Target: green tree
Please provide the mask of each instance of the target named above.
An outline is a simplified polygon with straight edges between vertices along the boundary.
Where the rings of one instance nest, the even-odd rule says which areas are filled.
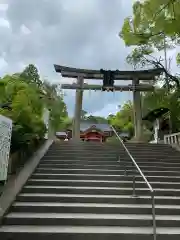
[[[26,82],[30,83],[35,84],[39,87],[43,86],[42,85],[42,80],[41,82],[40,77],[38,71],[38,70],[33,64],[29,64],[20,75],[20,77],[24,79]]]
[[[90,115],[88,116],[87,116],[86,120],[93,123],[107,123],[107,119],[103,117],[99,116],[96,116]]]
[[[152,0],[148,0],[144,1],[136,1],[133,5],[133,14],[132,18],[127,17],[124,21],[124,24],[120,33],[120,35],[128,46],[146,45],[153,46],[160,50],[164,48],[164,36],[168,37],[169,43],[173,43],[176,44],[176,41],[179,40],[180,34],[180,28],[179,23],[180,17],[179,13],[180,3],[178,0],[158,0],[160,1]]]
[[[25,149],[39,139],[43,138],[46,130],[45,126],[42,119],[44,108],[48,108],[50,111],[50,125],[53,129],[55,131],[59,129],[63,123],[65,117],[67,119],[67,111],[66,106],[63,99],[63,96],[59,90],[58,86],[52,85],[46,82],[42,83],[40,87],[37,80],[41,81],[39,76],[35,76],[38,71],[34,71],[34,78],[30,78],[28,74],[23,74],[26,73],[27,67],[23,73],[3,76],[0,81],[0,100],[1,106],[3,103],[7,103],[11,106],[11,110],[3,108],[0,108],[0,114],[10,117],[13,121],[13,126],[12,143],[11,150],[15,151],[19,149]]]
[[[136,1],[133,5],[133,13],[132,17],[127,17],[124,21],[123,26],[119,35],[124,41],[127,46],[134,47],[132,51],[127,57],[127,62],[132,65],[134,69],[148,67],[162,68],[165,74],[152,82],[156,86],[156,90],[152,93],[145,93],[142,95],[143,109],[143,115],[147,114],[147,112],[160,107],[167,107],[170,111],[173,132],[180,131],[180,123],[179,105],[180,93],[179,89],[180,85],[180,80],[177,74],[171,73],[170,68],[170,59],[167,59],[167,52],[161,51],[165,49],[168,51],[178,46],[180,42],[180,27],[179,23],[180,17],[179,11],[180,5],[180,0],[147,0],[145,1]],[[180,53],[178,53],[176,58],[178,66],[180,63]],[[116,115],[113,122],[120,124]],[[162,88],[158,87],[158,83],[162,83]],[[125,121],[121,116],[120,120],[124,122]],[[156,56],[160,55],[160,57]]]
[[[180,2],[177,0],[158,0],[160,1],[152,0],[147,0],[145,1],[136,1],[133,5],[133,14],[132,18],[127,17],[124,21],[124,24],[120,32],[120,36],[124,41],[127,46],[131,46],[135,47],[132,52],[127,58],[127,61],[135,67],[143,67],[149,65],[158,68],[160,67],[164,69],[165,75],[164,81],[168,87],[170,83],[175,83],[179,88],[179,80],[175,74],[175,76],[170,73],[167,64],[163,63],[167,63],[167,59],[163,59],[162,57],[158,58],[155,57],[155,53],[159,52],[162,55],[161,51],[165,48],[167,49],[171,49],[175,47],[179,44],[180,40],[180,27],[179,23],[180,17],[178,10],[180,7]],[[177,54],[177,62],[179,58]]]
[[[62,131],[63,130],[72,129],[73,121],[73,119],[68,117],[68,116],[64,118],[63,123],[61,126]]]
[[[117,115],[111,116],[113,117],[109,119],[110,124],[114,126],[118,131],[123,132],[128,132],[130,136],[133,136],[134,129],[133,122],[133,106],[131,101],[128,101],[128,102],[124,104],[120,110],[115,114]]]
[[[7,116],[13,120],[13,127],[12,142],[11,151],[15,151],[22,148],[26,149],[25,148],[34,141],[38,139],[43,137],[45,132],[45,127],[41,117],[43,104],[40,100],[36,90],[31,85],[31,87],[26,83],[24,83],[21,79],[17,79],[14,81],[13,77],[7,76],[3,79],[4,83],[4,96],[1,102],[9,102],[11,105],[11,111],[7,109],[0,109],[0,114]]]
[[[178,66],[180,65],[180,53],[178,53],[176,59]]]
[[[82,120],[86,120],[87,118],[86,114],[87,116],[87,111],[86,111],[82,109],[81,112],[81,118]]]
[[[55,84],[50,84],[49,82],[45,81],[43,83],[42,89],[43,91],[42,98],[44,101],[45,106],[50,110],[50,121],[53,131],[57,131],[62,129],[64,125],[64,121],[67,117],[68,116],[67,109],[66,105],[63,99],[63,95],[61,91],[59,90],[59,86]]]

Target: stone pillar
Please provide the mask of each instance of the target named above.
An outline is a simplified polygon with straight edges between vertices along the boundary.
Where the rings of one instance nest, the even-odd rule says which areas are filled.
[[[142,117],[141,100],[141,96],[140,91],[136,91],[134,87],[133,92],[133,99],[134,115],[134,129],[135,133],[134,140],[138,142],[138,141],[142,141],[143,140],[142,138],[143,132]],[[134,79],[133,81],[133,85],[135,85],[139,84],[139,80],[138,79]]]
[[[73,135],[73,139],[79,141],[80,139],[80,126],[81,116],[82,108],[83,94],[83,90],[81,90],[77,89],[76,92],[75,110],[74,118]],[[77,84],[81,86],[83,86],[84,80],[84,78],[80,76],[79,76],[77,80]]]
[[[158,143],[159,137],[159,126],[160,128],[159,123],[159,119],[156,119],[154,122],[154,139],[155,143]]]

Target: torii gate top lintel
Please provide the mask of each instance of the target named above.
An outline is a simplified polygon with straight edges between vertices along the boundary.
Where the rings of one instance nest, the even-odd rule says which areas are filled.
[[[115,70],[114,80],[132,80],[136,78],[136,79],[141,80],[154,80],[156,76],[158,76],[164,72],[164,69],[162,68],[156,68],[152,69],[145,70],[129,71],[124,71]],[[56,72],[61,73],[62,77],[77,78],[80,76],[81,76],[85,79],[94,79],[92,80],[99,79],[103,79],[103,75],[100,70],[83,69],[77,68],[68,67],[60,65],[54,65],[55,69]]]

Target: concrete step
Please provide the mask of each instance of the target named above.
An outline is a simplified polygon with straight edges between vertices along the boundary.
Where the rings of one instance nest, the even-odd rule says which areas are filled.
[[[154,154],[154,155],[150,152],[148,153],[147,153],[143,155],[144,154],[138,154],[134,153],[130,154],[134,157],[132,158],[142,159],[144,158],[146,160],[156,159],[162,161],[167,161],[171,162],[171,160],[173,161],[177,160],[178,162],[180,158],[180,156],[173,155],[167,154]],[[127,155],[126,155],[122,158],[127,158]],[[120,156],[121,158],[121,155]]]
[[[142,149],[146,148],[157,149],[173,149],[171,145],[163,144],[158,144],[142,143],[135,143],[125,142],[125,143],[124,145],[129,148],[137,148]],[[118,148],[118,144],[116,145],[114,145],[114,147],[117,146]]]
[[[107,154],[123,153],[121,154],[126,153],[126,151],[125,149],[121,147],[122,148],[113,148],[115,149],[109,148],[110,149],[104,148],[94,148],[94,147],[91,149],[82,149],[84,148],[78,149],[69,149],[67,152],[67,149],[50,149],[47,154],[66,154],[70,153],[72,154],[73,152],[79,154],[85,154],[90,152],[93,154],[97,154],[97,155],[105,153],[104,154],[108,153]],[[172,153],[176,155],[180,155],[180,153],[177,151],[173,149],[172,150],[166,149],[158,149],[146,148],[136,150],[138,149],[136,148],[129,148],[127,149],[131,152],[135,152],[144,154],[148,152],[153,152],[153,154],[167,154]]]
[[[136,160],[136,162],[138,165],[139,166],[156,166],[171,167],[180,167],[180,161],[178,162],[174,162],[176,163],[169,161],[170,162],[165,162],[161,160],[162,161],[146,161],[146,159],[144,160]],[[132,161],[124,161],[120,159],[120,163],[118,160],[118,163],[128,166],[132,166]],[[47,161],[42,161],[42,163],[46,162]],[[57,163],[57,161],[53,162],[56,163]],[[66,161],[63,162],[66,163]],[[108,164],[110,162],[109,160]],[[81,161],[80,159],[79,161]],[[49,162],[50,164],[50,161]],[[88,162],[89,164],[89,161]]]
[[[152,214],[152,205],[150,204],[115,204],[93,203],[73,203],[53,202],[16,202],[12,205],[11,209],[11,212],[18,212],[23,213],[21,212],[32,213],[83,213],[104,214]],[[180,204],[179,206],[167,205],[159,205],[155,205],[157,215],[180,215]]]
[[[136,214],[88,214],[82,213],[84,214],[76,213],[28,213],[11,213],[6,216],[3,220],[3,224],[8,225],[35,225],[40,226],[44,225],[51,226],[55,225],[68,226],[70,225],[75,226],[121,226],[128,227],[126,226],[137,227],[151,227],[153,223],[152,222],[152,214],[142,214],[144,215]],[[180,216],[174,215],[156,215],[156,221],[157,227],[180,227]]]
[[[68,149],[62,149],[52,150],[50,149],[47,154],[66,154],[64,155],[71,153],[69,154],[75,153],[80,154],[84,153],[83,154],[87,152],[89,153],[90,152],[94,154],[101,154],[105,153],[109,154],[122,153],[120,152],[124,153],[126,151],[122,148],[118,149],[109,149],[94,148],[90,149],[87,149],[89,150],[83,149],[69,149],[69,151],[66,150]]]
[[[58,202],[65,203],[97,203],[104,204],[102,203],[111,204],[152,204],[152,200],[150,196],[149,195],[145,196],[140,195],[136,197],[132,197],[132,191],[130,195],[113,195],[97,194],[99,195],[91,194],[76,194],[70,193],[66,194],[60,193],[40,193],[34,192],[36,193],[20,193],[16,198],[17,201],[28,202],[51,202],[60,203]],[[159,205],[180,205],[180,196],[155,196],[155,203]]]
[[[76,169],[100,169],[115,170],[119,169],[123,167],[126,167],[126,163],[123,164],[121,161],[118,165],[118,163],[113,165],[109,165],[101,164],[102,165],[94,164],[95,165],[89,164],[68,164],[50,163],[40,163],[39,166],[41,168],[58,168],[65,169],[69,168]],[[143,165],[138,164],[142,171],[143,170],[150,170],[165,171],[179,171],[180,173],[180,166],[178,167],[161,166],[153,165],[155,166]],[[130,170],[135,169],[135,167],[131,165],[127,166],[127,169]]]
[[[110,160],[90,160],[61,160],[63,159],[57,160],[58,159],[54,160],[41,160],[41,164],[70,164],[74,165],[72,164],[91,165],[116,165],[120,166],[121,163],[128,166],[132,166],[132,161],[128,160],[129,161],[124,161],[120,159],[120,161],[119,163],[117,159],[114,159],[114,161]],[[151,166],[159,166],[180,167],[180,161],[176,163],[171,162],[155,161],[152,162],[143,160],[142,161],[138,160],[140,161],[136,161],[139,166],[143,165],[146,166],[146,165]]]
[[[61,151],[58,153],[50,153],[46,154],[43,158],[47,158],[48,157],[53,159],[53,157],[57,157],[61,158],[70,159],[75,155],[75,160],[77,157],[86,158],[90,157],[95,158],[98,160],[98,158],[109,158],[107,157],[111,158],[119,156],[122,158],[126,158],[130,156],[125,153],[121,152],[107,153],[102,152],[102,153],[87,152],[86,150],[85,154],[83,151],[82,153],[78,152],[79,153],[71,152],[73,153],[68,152],[67,154],[61,152]],[[165,159],[173,157],[171,158],[177,160],[180,158],[180,156],[178,155],[177,155],[170,153],[163,153],[161,152],[152,154],[151,152],[138,153],[134,152],[130,152],[131,154],[134,158],[137,157],[137,158],[142,157],[146,158],[147,157],[149,159],[160,158],[164,157]]]
[[[14,240],[24,240],[25,237],[28,240],[36,239],[41,240],[57,240],[61,239],[80,240],[106,240],[110,239],[117,240],[121,239],[122,240],[145,240],[143,239],[149,240],[153,240],[153,231],[152,227],[110,227],[106,226],[98,227],[88,226],[84,227],[72,226],[38,226],[34,225],[30,226],[15,226],[12,225],[8,226],[4,226],[0,228],[1,235],[1,240],[13,239]],[[170,239],[173,240],[179,240],[180,236],[180,228],[157,228],[157,239],[160,240]]]
[[[41,160],[39,165],[19,194],[11,207],[9,212],[3,220],[3,225],[0,229],[0,239],[5,240],[13,239],[14,240],[30,239],[47,240],[67,239],[72,240],[107,240],[111,238],[114,240],[118,239],[125,240],[153,240],[152,203],[150,192],[144,183],[142,178],[132,165],[130,158],[124,150],[121,144],[81,143],[66,142],[61,144],[53,144],[48,152]],[[157,224],[157,240],[167,239],[176,240],[180,238],[180,153],[165,145],[147,144],[127,144],[129,150],[155,191],[156,222]],[[133,192],[132,185],[132,176],[135,172],[136,176],[136,197],[131,196]],[[127,168],[128,176],[124,176],[124,169]]]
[[[39,167],[48,167],[48,168],[50,167],[55,168],[53,167],[68,168],[75,168],[73,167],[88,168],[86,167],[94,168],[103,167],[108,169],[109,168],[116,168],[116,169],[120,167],[120,164],[116,161],[114,161],[110,164],[105,164],[105,163],[103,164],[99,163],[99,164],[94,161],[94,163],[89,163],[88,161],[84,161],[83,164],[81,161],[79,162],[74,161],[74,163],[70,163],[65,161],[61,162],[59,162],[57,161],[52,163],[51,161],[46,162],[44,161],[39,164]]]
[[[118,155],[123,156],[127,156],[127,153],[123,151],[124,152],[108,152],[100,151],[102,152],[86,151],[80,151],[76,152],[72,151],[66,151],[62,152],[62,151],[57,152],[51,151],[53,152],[49,152],[43,157],[51,157],[56,156],[71,157],[74,155],[75,157],[79,156],[83,156],[88,157],[90,153],[92,157],[97,157],[95,158],[101,157],[116,156]],[[142,152],[138,151],[130,151],[130,152],[132,156],[136,156],[147,157],[149,152],[150,153],[152,154],[148,157],[170,157],[169,153],[164,152],[160,151],[161,152],[148,151],[150,152],[146,151]],[[173,154],[170,156],[174,157],[180,157],[180,154]]]
[[[96,154],[98,155],[102,153],[102,154],[109,153],[118,153],[122,154],[127,152],[126,151],[125,149],[120,147],[120,148],[109,149],[105,148],[94,148],[94,147],[91,149],[86,148],[76,149],[67,149],[65,148],[63,149],[49,150],[47,154],[64,154],[73,153],[73,152],[77,154],[84,154],[89,153]],[[128,149],[130,153],[136,153],[143,154],[153,152],[153,154],[165,154],[180,155],[180,152],[174,149],[153,149],[151,148],[147,149],[143,148],[145,149],[133,148],[126,148]]]
[[[119,155],[117,155],[111,156],[113,155],[105,156],[101,155],[97,157],[97,156],[90,154],[86,155],[86,156],[81,154],[73,156],[74,155],[59,155],[55,154],[57,155],[48,155],[44,156],[42,160],[59,160],[57,159],[62,160],[80,160],[82,159],[89,160],[87,159],[91,160],[95,160],[93,161],[100,160],[105,160],[103,159],[110,160],[114,160],[118,159]],[[126,157],[125,159],[130,159]]]
[[[132,187],[132,179],[128,181],[117,181],[97,180],[72,180],[52,179],[36,179],[32,178],[28,180],[27,185],[35,185],[37,184],[43,186],[84,186],[91,187],[89,186],[100,187],[128,187],[126,188]],[[150,182],[151,186],[154,188],[162,188],[166,189],[167,188],[176,189],[180,189],[180,181],[179,183],[175,182],[176,183],[166,182]],[[136,187],[141,188],[146,186],[145,182],[143,181],[136,181]]]
[[[42,193],[59,194],[57,193],[66,194],[96,194],[96,195],[100,194],[100,195],[104,194],[109,195],[131,195],[133,190],[131,186],[131,188],[118,187],[120,188],[110,187],[85,187],[65,186],[51,186],[31,185],[27,185],[22,189],[22,193],[34,193],[39,192],[37,193]],[[165,189],[155,188],[155,195],[158,196],[180,196],[180,189],[175,189],[167,188]],[[136,194],[139,195],[143,196],[150,195],[150,193],[149,189],[145,188],[136,188]]]
[[[72,180],[97,180],[116,181],[123,181],[128,180],[132,181],[132,179],[133,175],[130,175],[128,171],[128,175],[121,174],[116,174],[118,175],[112,174],[113,175],[105,174],[93,174],[75,173],[67,173],[69,174],[63,173],[47,173],[35,172],[32,176],[33,178],[40,179],[53,179]],[[176,182],[180,182],[180,176],[161,176],[153,175],[155,176],[149,175],[145,177],[147,177],[148,181],[152,182],[157,181],[162,182],[166,182],[168,181],[173,183]],[[142,181],[142,177],[140,175],[136,175],[136,181]]]
[[[79,152],[83,153],[88,152],[94,152],[98,153],[102,152],[126,152],[126,149],[133,152],[149,152],[151,151],[155,153],[157,152],[158,153],[162,152],[167,153],[173,153],[177,154],[180,152],[173,148],[161,148],[143,147],[127,147],[125,150],[125,148],[121,146],[113,148],[98,146],[97,148],[96,146],[86,147],[82,146],[84,147],[64,148],[59,148],[54,149],[50,148],[48,152],[61,152],[66,154],[69,150],[69,152],[74,152],[78,153]]]
[[[95,161],[117,161],[119,158],[124,161],[130,161],[130,159],[127,155],[123,157],[118,155],[114,156],[93,156],[90,154],[87,156],[81,155],[73,157],[74,156],[65,156],[61,155],[57,156],[58,155],[50,156],[44,156],[42,160],[62,160],[66,161],[67,160],[78,160]],[[169,162],[176,163],[180,163],[179,157],[167,156],[168,157],[160,156],[154,156],[154,157],[149,155],[143,156],[137,156],[133,155],[134,159],[138,162],[139,161],[146,161],[146,162],[150,161],[151,162],[156,161]]]
[[[81,142],[77,144],[74,142],[70,142],[71,141],[67,142],[63,142],[56,144],[54,144],[50,147],[56,149],[67,147],[67,148],[71,146],[72,147],[80,148],[81,147],[94,148],[92,147],[101,148],[99,147],[106,148],[115,148],[122,147],[122,145],[120,141],[119,141],[116,143],[101,143],[95,142],[97,143],[89,142]],[[134,143],[126,142],[123,144],[127,147],[129,147],[150,148],[156,149],[163,148],[170,149],[173,148],[169,145],[165,144],[159,144],[141,143]]]
[[[106,152],[104,153],[113,152],[119,152],[125,153],[126,150],[121,146],[113,148],[105,147],[101,147],[91,146],[93,147],[89,147],[73,148],[63,148],[49,149],[49,151],[47,151],[52,153],[55,152],[67,153],[67,151],[72,152],[77,152],[75,153],[82,152],[80,153],[90,152],[95,153],[93,152],[100,153]],[[143,153],[147,152],[160,153],[169,153],[176,154],[176,155],[180,154],[176,149],[172,148],[161,148],[143,147],[127,147],[127,149],[131,152],[136,152]]]
[[[77,174],[79,173],[90,174],[96,173],[97,174],[117,175],[122,175],[124,174],[124,170],[117,170],[119,169],[114,170],[102,169],[80,169],[82,168],[73,169],[63,168],[65,169],[59,168],[54,168],[42,167],[38,167],[35,172],[38,173],[61,173],[68,174],[72,173]],[[167,171],[165,170],[161,171],[157,171],[143,170],[144,175],[147,176],[153,175],[158,176],[180,176],[180,171]],[[128,170],[128,174],[133,174],[137,172],[137,176],[138,174],[138,173],[136,169],[132,170]]]
[[[171,166],[172,167],[168,166],[160,166],[156,165],[152,166],[147,165],[149,164],[145,165],[138,164],[138,165],[143,172],[146,171],[153,171],[172,172],[170,171],[175,172],[173,171],[178,172],[180,172],[180,167],[176,167],[178,166],[175,167]],[[130,163],[128,167],[126,164],[120,163],[120,165],[129,171],[133,170],[136,167],[134,166],[130,166]]]

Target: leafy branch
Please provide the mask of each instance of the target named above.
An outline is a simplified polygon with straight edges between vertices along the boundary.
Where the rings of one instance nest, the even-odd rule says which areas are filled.
[[[131,54],[127,56],[127,62],[135,67],[136,69],[138,66],[143,67],[148,66],[152,66],[155,68],[162,68],[164,73],[165,77],[164,79],[168,88],[172,87],[171,86],[170,82],[175,83],[176,87],[179,88],[180,86],[180,82],[178,77],[171,74],[169,70],[170,70],[171,59],[169,59],[169,67],[167,70],[163,64],[164,59],[160,56],[159,59],[153,56],[153,50],[151,47],[143,46],[142,47],[136,48],[135,48]]]

